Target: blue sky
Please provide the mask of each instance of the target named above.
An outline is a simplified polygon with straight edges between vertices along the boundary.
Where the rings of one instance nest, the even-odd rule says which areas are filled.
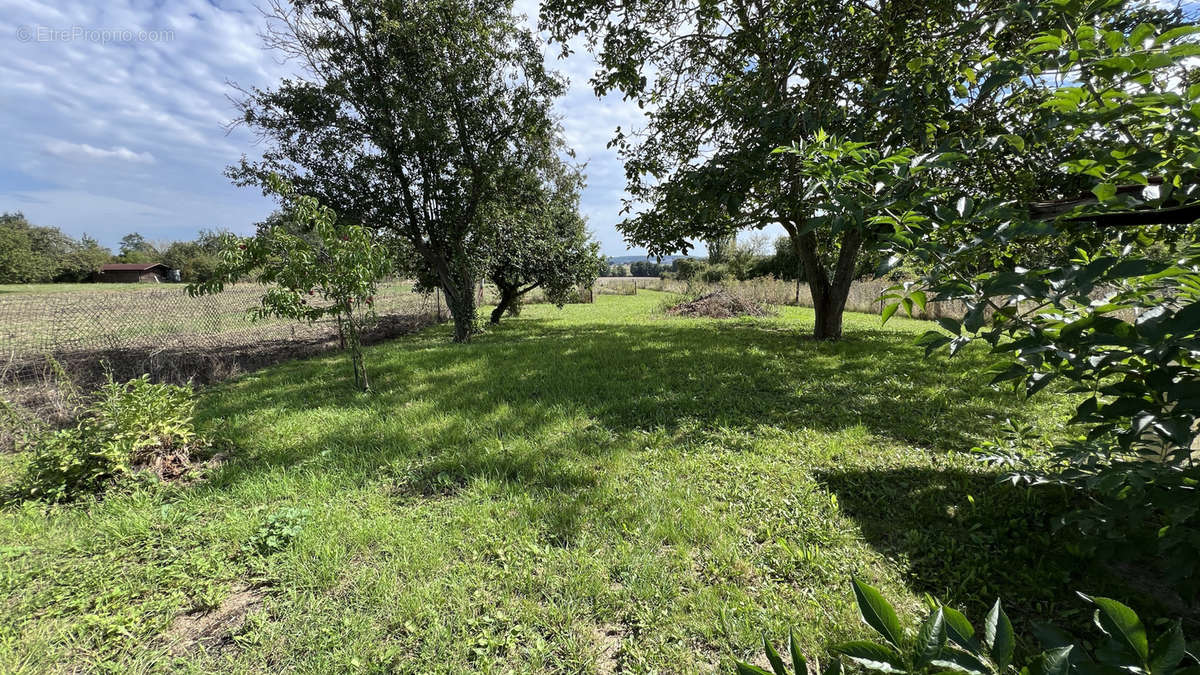
[[[75,236],[87,233],[113,248],[123,234],[136,230],[153,242],[191,238],[200,228],[223,228],[243,233],[272,210],[274,204],[253,190],[233,187],[221,173],[228,164],[259,151],[251,134],[241,129],[227,134],[224,126],[234,114],[227,83],[270,86],[292,68],[261,48],[258,32],[262,20],[252,1],[178,0],[107,0],[103,2],[0,0],[0,138],[6,139],[0,163],[0,211],[21,211],[35,224],[59,227]],[[599,101],[587,84],[594,62],[582,49],[566,60],[553,59],[558,50],[551,48],[551,66],[571,78],[570,92],[558,105],[568,141],[589,167],[582,207],[606,255],[626,255],[626,245],[615,228],[624,190],[623,169],[614,152],[604,148],[616,127],[636,127],[642,118],[635,105],[615,97]],[[520,12],[536,14],[536,0],[519,2]]]

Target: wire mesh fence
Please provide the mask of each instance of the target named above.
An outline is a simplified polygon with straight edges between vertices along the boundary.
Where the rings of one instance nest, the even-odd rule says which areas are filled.
[[[602,277],[597,281],[597,292],[604,294],[636,294],[637,289],[642,289],[693,295],[699,295],[722,289],[763,305],[795,305],[812,308],[813,300],[807,283],[766,277],[747,280],[712,283],[643,277],[632,278]],[[848,311],[873,314],[881,314],[886,303],[880,297],[897,282],[882,279],[854,281],[851,285],[846,305]],[[914,309],[914,319],[936,319],[946,317],[961,319],[967,309],[960,301],[928,303],[925,309]]]
[[[235,371],[271,362],[274,352],[310,352],[329,347],[338,337],[334,320],[307,323],[275,318],[254,320],[250,310],[259,306],[264,290],[260,285],[235,285],[216,295],[191,297],[178,285],[148,288],[133,285],[127,290],[105,290],[55,293],[0,293],[0,356],[3,360],[3,381],[38,378],[47,359],[56,361],[70,376],[87,376],[92,371],[105,369],[122,374],[171,375],[162,379],[196,379],[209,382]],[[376,339],[408,331],[425,324],[446,318],[447,312],[439,294],[415,294],[410,284],[398,282],[385,285],[374,300],[377,316],[368,334]],[[169,365],[180,372],[165,373]]]

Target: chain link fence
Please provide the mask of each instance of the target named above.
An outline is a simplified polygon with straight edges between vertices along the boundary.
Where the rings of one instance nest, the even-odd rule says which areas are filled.
[[[148,373],[159,379],[208,382],[288,357],[315,352],[338,344],[337,326],[333,320],[306,323],[285,319],[252,319],[251,310],[259,306],[265,288],[248,284],[235,286],[215,295],[190,297],[181,286],[132,286],[128,289],[42,293],[22,292],[0,294],[0,356],[5,382],[41,377],[47,360],[56,361],[67,374],[89,381],[96,371],[107,370],[118,376]],[[447,312],[438,294],[414,294],[409,284],[396,282],[383,286],[375,300],[376,316],[367,338],[378,341],[446,318]]]

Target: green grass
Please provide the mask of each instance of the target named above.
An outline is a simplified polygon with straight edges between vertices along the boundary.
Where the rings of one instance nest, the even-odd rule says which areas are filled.
[[[535,306],[465,346],[449,344],[447,325],[367,350],[376,396],[353,392],[346,362],[339,355],[284,364],[220,386],[201,397],[200,418],[237,446],[232,461],[191,486],[147,484],[97,501],[55,507],[25,502],[0,513],[0,583],[6,603],[0,625],[0,672],[91,669],[247,672],[593,672],[613,667],[634,672],[732,672],[732,659],[759,655],[761,629],[776,641],[794,624],[812,655],[832,640],[861,634],[848,581],[851,572],[882,588],[910,617],[926,591],[968,610],[978,621],[999,593],[1025,635],[1033,618],[1059,618],[1079,628],[1086,623],[1072,590],[1105,591],[1113,583],[1084,561],[1053,553],[1049,523],[1061,505],[1056,495],[1012,490],[965,452],[1012,416],[1053,434],[1069,415],[1064,396],[1044,396],[1031,404],[988,388],[984,353],[926,360],[912,342],[929,324],[849,314],[844,342],[812,342],[810,310],[786,308],[775,319],[722,321],[666,319],[657,313],[663,295],[644,291],[635,296],[598,296],[595,305]],[[213,606],[238,586],[257,586],[266,597],[230,646],[171,659],[160,636],[178,614]],[[309,509],[312,517],[288,548],[269,556],[244,549],[271,515],[288,506]]]

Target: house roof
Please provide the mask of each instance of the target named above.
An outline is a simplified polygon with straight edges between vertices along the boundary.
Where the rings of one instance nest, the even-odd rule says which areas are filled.
[[[121,271],[147,271],[157,267],[161,267],[169,269],[165,264],[161,263],[113,263],[100,266],[100,272]]]

